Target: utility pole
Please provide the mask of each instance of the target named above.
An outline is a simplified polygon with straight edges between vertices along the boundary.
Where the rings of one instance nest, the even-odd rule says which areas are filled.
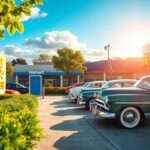
[[[110,78],[110,45],[108,43],[105,47],[104,45],[104,50],[106,50],[108,55],[106,56],[108,56],[107,61],[107,79],[109,82]]]

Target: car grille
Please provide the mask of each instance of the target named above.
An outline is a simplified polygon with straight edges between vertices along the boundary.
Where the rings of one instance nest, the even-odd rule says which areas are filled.
[[[101,109],[102,110],[108,111],[109,109],[105,102],[99,99],[97,99],[96,98],[95,105]]]

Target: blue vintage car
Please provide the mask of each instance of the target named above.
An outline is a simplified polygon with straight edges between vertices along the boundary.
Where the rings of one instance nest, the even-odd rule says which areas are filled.
[[[117,79],[119,80],[114,80],[108,81],[100,88],[95,88],[91,89],[91,88],[81,90],[80,94],[77,100],[77,102],[78,104],[87,106],[89,109],[90,104],[94,101],[95,97],[98,96],[101,91],[105,89],[112,88],[125,87],[129,87],[133,86],[133,84],[137,81],[134,79]]]
[[[101,94],[100,98],[98,98],[92,103],[91,104],[90,108],[92,112],[96,115],[100,116],[104,118],[116,118],[120,125],[126,128],[133,128],[137,127],[142,120],[143,119],[144,119],[146,114],[149,113],[150,113],[150,76],[147,76],[143,77],[133,85],[135,87],[127,88],[107,89],[102,91]]]

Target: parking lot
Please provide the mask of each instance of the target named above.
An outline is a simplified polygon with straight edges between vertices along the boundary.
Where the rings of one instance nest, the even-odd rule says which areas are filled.
[[[39,97],[39,111],[38,113],[40,121],[40,125],[44,130],[44,137],[37,145],[34,149],[43,150],[59,149],[62,150],[78,150],[76,149],[83,150],[114,150],[142,150],[140,149],[149,150],[150,148],[150,118],[137,128],[129,130],[130,129],[124,129],[120,128],[114,120],[108,120],[93,116],[85,107],[77,105],[78,104],[73,103],[68,100],[67,96],[46,96],[44,100]]]

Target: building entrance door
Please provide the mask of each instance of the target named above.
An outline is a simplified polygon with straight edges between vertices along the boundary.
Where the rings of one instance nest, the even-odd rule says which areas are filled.
[[[35,95],[41,95],[42,89],[42,76],[40,75],[30,75],[29,78],[29,90],[30,94]]]

